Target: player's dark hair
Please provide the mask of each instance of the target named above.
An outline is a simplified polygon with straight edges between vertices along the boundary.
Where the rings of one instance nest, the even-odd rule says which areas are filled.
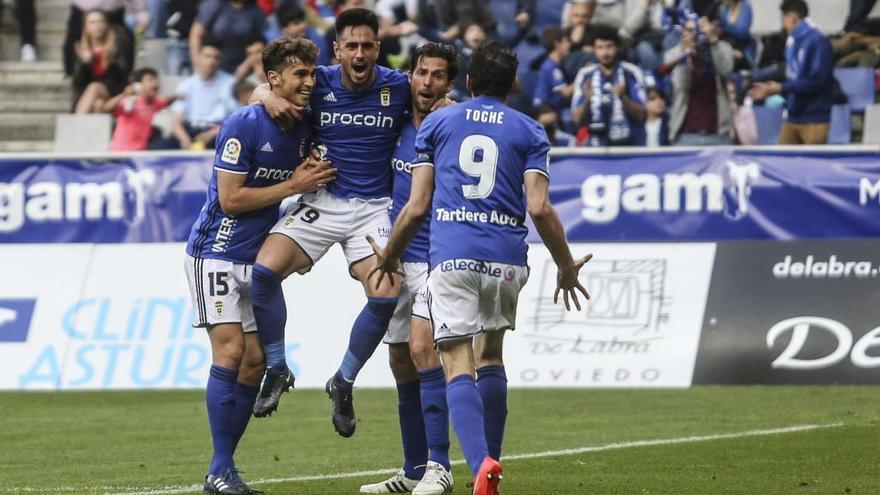
[[[220,39],[209,34],[203,37],[201,46],[200,50],[206,47],[212,47],[218,50],[222,50],[222,43]]]
[[[781,5],[780,9],[783,14],[792,13],[803,19],[809,16],[809,8],[807,4],[804,0],[784,0]]]
[[[618,30],[609,25],[603,24],[594,25],[591,30],[593,35],[593,42],[599,40],[612,41],[617,47],[621,47],[621,39]]]
[[[158,71],[151,67],[142,67],[132,72],[131,77],[132,82],[142,82],[143,78],[148,75],[158,78],[159,76]]]
[[[337,39],[339,39],[344,30],[348,27],[368,26],[378,38],[379,20],[375,13],[371,10],[363,8],[352,8],[344,11],[337,16],[335,22],[335,30],[337,35]]]
[[[512,89],[516,79],[516,73],[518,65],[518,60],[516,54],[498,40],[491,40],[481,45],[473,54],[468,72],[472,93],[476,96],[482,95],[506,98]]]
[[[283,28],[292,22],[303,22],[306,18],[306,13],[299,5],[292,3],[285,3],[276,12],[276,16],[278,20],[280,27]]]
[[[318,48],[312,41],[306,38],[294,38],[280,37],[269,43],[264,49],[262,53],[262,62],[265,75],[268,79],[269,70],[280,74],[288,65],[292,65],[294,60],[307,64],[314,65],[316,62],[318,54]]]
[[[556,43],[558,43],[567,37],[566,30],[558,26],[549,26],[543,30],[541,41],[543,46],[548,53],[554,50]]]
[[[410,57],[410,61],[409,65],[410,71],[414,71],[422,58],[441,58],[447,61],[447,76],[450,81],[454,80],[458,74],[459,69],[458,58],[456,50],[453,45],[436,42],[426,42],[413,51]]]

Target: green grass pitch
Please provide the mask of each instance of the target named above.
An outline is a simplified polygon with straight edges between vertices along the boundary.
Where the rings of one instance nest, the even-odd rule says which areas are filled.
[[[511,390],[505,452],[503,495],[567,494],[880,494],[880,387],[698,387],[688,390]],[[149,494],[198,493],[209,459],[210,445],[202,392],[66,392],[62,393],[0,393],[0,494]],[[246,480],[269,494],[355,494],[362,483],[382,480],[385,474],[357,475],[359,471],[393,469],[401,463],[395,393],[390,390],[355,390],[355,404],[359,419],[357,433],[349,440],[337,436],[330,425],[328,400],[320,391],[297,391],[284,397],[279,411],[270,419],[253,419],[236,456]],[[453,467],[457,494],[467,494],[468,470],[460,463]],[[460,450],[453,440],[452,458],[461,459]],[[801,426],[775,433],[767,430]]]

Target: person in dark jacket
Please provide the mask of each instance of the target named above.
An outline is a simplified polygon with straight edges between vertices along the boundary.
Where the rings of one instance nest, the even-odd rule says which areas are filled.
[[[784,83],[775,82],[757,83],[748,94],[756,101],[761,101],[774,94],[780,94],[785,97],[788,116],[780,132],[779,144],[823,144],[827,142],[834,88],[832,48],[830,42],[808,18],[808,6],[804,0],[784,0],[781,6],[784,27],[789,36],[785,52],[786,66]]]

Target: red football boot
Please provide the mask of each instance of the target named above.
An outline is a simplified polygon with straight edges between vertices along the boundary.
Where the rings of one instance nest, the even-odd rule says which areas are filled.
[[[473,495],[499,495],[498,486],[502,479],[502,475],[503,469],[500,463],[491,457],[485,457],[481,465],[474,482],[473,491]]]

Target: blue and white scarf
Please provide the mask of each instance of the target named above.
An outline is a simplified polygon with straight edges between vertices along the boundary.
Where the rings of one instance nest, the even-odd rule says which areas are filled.
[[[624,110],[623,102],[614,92],[614,86],[618,84],[626,84],[625,73],[619,65],[610,80],[603,82],[603,72],[597,67],[591,78],[590,120],[589,128],[593,144],[599,144],[602,136],[607,136],[608,144],[619,144],[628,142],[631,136],[631,129]],[[610,115],[607,114],[610,107]]]

